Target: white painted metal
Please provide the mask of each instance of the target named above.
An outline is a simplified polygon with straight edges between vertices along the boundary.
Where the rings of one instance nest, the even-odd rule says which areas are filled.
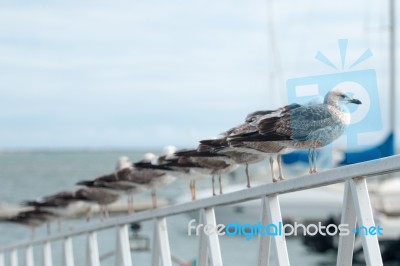
[[[356,227],[356,214],[353,197],[349,181],[346,181],[345,186],[344,197],[342,211],[341,224],[348,224],[350,230]],[[343,235],[339,237],[339,242],[337,260],[337,266],[345,266],[352,265],[353,253],[354,248],[355,234],[350,234],[348,235]]]
[[[221,266],[223,265],[219,241],[219,237],[215,231],[210,234],[205,234],[204,236],[207,240],[209,259],[211,265],[214,266]],[[217,225],[216,221],[214,208],[206,208],[201,210],[201,214],[203,221],[204,226],[210,225],[208,226],[215,229]],[[204,234],[204,229],[203,232]]]
[[[100,266],[99,254],[98,247],[97,239],[97,235],[95,231],[92,231],[88,233],[87,238],[87,255],[86,253],[87,260],[86,265],[89,266]]]
[[[261,266],[268,266],[269,264],[270,254],[271,236],[268,234],[264,236],[259,235],[259,239],[258,260],[258,265]],[[261,199],[261,216],[260,220],[263,226],[267,225],[268,223],[267,206],[268,205],[266,196]]]
[[[74,259],[73,250],[72,241],[71,237],[68,237],[63,240],[63,266],[74,266]]]
[[[154,266],[159,266],[160,264],[160,247],[158,243],[158,230],[156,230],[156,221],[154,221],[153,241],[152,250],[152,254],[151,265]]]
[[[25,255],[25,265],[28,266],[34,266],[34,261],[33,248],[32,246],[28,246],[27,248],[26,246]]]
[[[10,265],[13,266],[18,266],[18,254],[17,249],[12,249],[10,255]]]
[[[48,241],[46,241],[43,245],[43,265],[46,266],[52,266],[52,258],[51,243]]]
[[[115,265],[118,266],[130,266],[132,265],[130,248],[129,238],[128,225],[117,226],[116,248],[115,257]]]
[[[199,236],[199,245],[198,254],[197,265],[200,266],[207,266],[209,261],[208,248],[208,240],[203,231],[201,229]],[[199,212],[199,224],[205,224],[204,219],[204,212],[205,211],[201,210]]]
[[[167,226],[165,217],[160,218],[156,218],[154,221],[154,228],[153,249],[152,266],[160,265],[160,261],[162,266],[172,266],[171,254],[170,250],[168,234]]]
[[[218,196],[194,201],[173,206],[165,207],[136,213],[128,216],[109,219],[101,223],[84,226],[69,232],[56,233],[49,236],[42,237],[38,237],[32,240],[10,245],[4,247],[0,247],[0,252],[9,251],[14,248],[22,248],[28,245],[34,245],[41,244],[46,241],[53,241],[62,239],[66,237],[81,235],[91,231],[96,231],[115,227],[116,226],[154,219],[156,217],[166,217],[198,210],[205,208],[232,204],[257,199],[267,195],[280,194],[288,193],[343,182],[351,178],[362,176],[368,177],[375,176],[379,176],[386,173],[396,172],[400,172],[400,155],[396,155],[377,160],[356,164],[340,167],[311,175],[307,175],[271,184],[268,184]]]
[[[366,179],[363,177],[357,177],[359,178],[354,178],[349,181],[353,197],[355,207],[359,224],[368,228],[375,225],[367,187]],[[376,235],[367,235],[363,233],[360,236],[362,240],[363,247],[365,259],[368,266],[376,266],[383,265],[382,259],[379,246],[379,243]]]
[[[281,235],[274,236],[271,238],[272,246],[274,247],[278,262],[279,265],[282,266],[290,265],[288,255],[285,237],[283,231]],[[267,207],[267,215],[269,223],[278,226],[279,223],[282,222],[282,218],[280,208],[279,202],[277,193],[274,195],[268,196]]]
[[[192,211],[202,211],[206,224],[215,224],[214,207],[233,204],[263,198],[270,197],[266,204],[271,215],[266,212],[266,217],[271,217],[274,222],[280,219],[279,199],[275,195],[293,192],[347,181],[356,177],[355,181],[350,181],[352,193],[354,199],[357,216],[361,224],[367,226],[373,222],[371,208],[369,201],[365,180],[361,181],[357,177],[381,176],[382,174],[400,171],[400,154],[382,159],[333,169],[315,174],[256,187],[222,195],[177,205],[140,212],[128,216],[110,219],[101,223],[82,226],[75,230],[56,233],[49,236],[39,237],[32,240],[6,246],[0,248],[0,254],[11,253],[12,266],[17,265],[16,250],[29,247],[84,234],[88,234],[87,265],[94,266],[100,265],[96,234],[96,231],[153,219],[165,224],[165,231],[157,229],[157,233],[164,233],[155,237],[161,242],[168,243],[168,236],[166,228],[165,217]],[[200,265],[207,265],[207,259],[200,261],[207,257],[207,249],[203,249],[206,241],[209,248],[209,257],[214,265],[222,265],[219,243],[217,235],[200,239],[199,258]],[[375,260],[381,260],[376,238],[363,239],[368,263],[373,264]],[[277,251],[278,257],[284,263],[288,263],[284,238],[277,238],[272,242],[275,247],[272,251]],[[170,263],[170,259],[166,252],[157,249],[158,245],[155,245],[154,254]],[[351,222],[351,211],[347,210],[342,215]],[[260,245],[260,250],[263,251],[268,245]],[[164,245],[167,249],[169,253],[169,245]],[[343,244],[350,240],[342,240]],[[349,205],[346,198],[345,206]]]

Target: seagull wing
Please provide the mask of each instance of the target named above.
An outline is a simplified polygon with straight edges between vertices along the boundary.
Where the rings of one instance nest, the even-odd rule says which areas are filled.
[[[320,104],[316,105],[299,107],[285,112],[279,117],[266,118],[259,121],[257,126],[260,134],[264,136],[266,140],[274,141],[285,140],[291,140],[302,141],[310,139],[310,134],[321,129],[332,126],[335,120],[328,108],[325,104]]]

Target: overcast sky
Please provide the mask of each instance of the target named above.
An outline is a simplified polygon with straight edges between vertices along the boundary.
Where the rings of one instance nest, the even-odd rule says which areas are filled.
[[[387,131],[387,22],[386,7],[378,1],[325,1],[320,0],[290,1],[233,1],[86,1],[0,1],[0,149],[52,148],[157,147],[169,144],[193,147],[198,139],[211,137],[241,122],[246,114],[255,110],[275,108],[287,103],[285,83],[288,78],[336,72],[313,58],[320,49],[336,64],[340,62],[337,44],[339,38],[349,38],[348,60],[353,60],[369,47],[375,55],[359,67],[377,69],[384,126],[383,132]]]

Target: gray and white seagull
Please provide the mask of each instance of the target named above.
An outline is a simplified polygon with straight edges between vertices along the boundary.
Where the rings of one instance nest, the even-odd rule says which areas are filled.
[[[323,103],[310,105],[292,105],[293,108],[281,108],[281,112],[273,112],[263,111],[259,112],[260,116],[254,116],[249,118],[251,123],[256,127],[256,130],[232,136],[228,139],[231,143],[240,142],[254,143],[263,142],[275,142],[284,147],[290,149],[298,149],[296,150],[308,149],[309,153],[310,173],[316,173],[316,149],[323,147],[331,143],[342,135],[350,122],[350,115],[346,107],[347,104],[361,104],[360,100],[352,98],[340,91],[335,90],[327,93]],[[262,112],[265,112],[264,116]]]

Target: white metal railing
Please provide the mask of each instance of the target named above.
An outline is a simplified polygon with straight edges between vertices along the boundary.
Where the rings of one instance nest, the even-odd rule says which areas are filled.
[[[61,240],[63,243],[63,266],[74,266],[74,258],[72,244],[72,237],[87,234],[86,265],[95,266],[100,265],[99,254],[96,231],[112,228],[116,228],[117,238],[115,256],[117,265],[132,266],[128,234],[128,224],[149,220],[153,220],[155,225],[152,254],[152,265],[172,266],[168,235],[166,217],[192,211],[200,211],[201,223],[216,226],[214,207],[248,201],[261,198],[261,222],[265,225],[282,221],[278,195],[311,188],[325,186],[336,183],[345,182],[345,188],[341,222],[355,227],[357,220],[361,226],[375,226],[365,178],[400,171],[400,154],[378,160],[336,168],[323,172],[265,185],[186,203],[141,212],[128,216],[113,218],[94,225],[87,225],[73,231],[57,233],[52,235],[38,238],[32,240],[0,247],[0,266],[4,266],[6,254],[9,258],[11,266],[18,266],[17,250],[25,249],[25,265],[33,266],[33,246],[43,245],[43,266],[52,266],[51,242]],[[267,235],[259,238],[259,252],[258,265],[268,265],[271,249],[276,255],[279,265],[289,265],[289,259],[284,235],[271,237]],[[201,234],[199,238],[199,248],[197,265],[223,265],[218,236]],[[369,235],[361,234],[363,248],[367,265],[383,265],[377,237]],[[340,236],[339,243],[337,265],[347,266],[352,264],[354,241],[354,233],[347,236]]]

